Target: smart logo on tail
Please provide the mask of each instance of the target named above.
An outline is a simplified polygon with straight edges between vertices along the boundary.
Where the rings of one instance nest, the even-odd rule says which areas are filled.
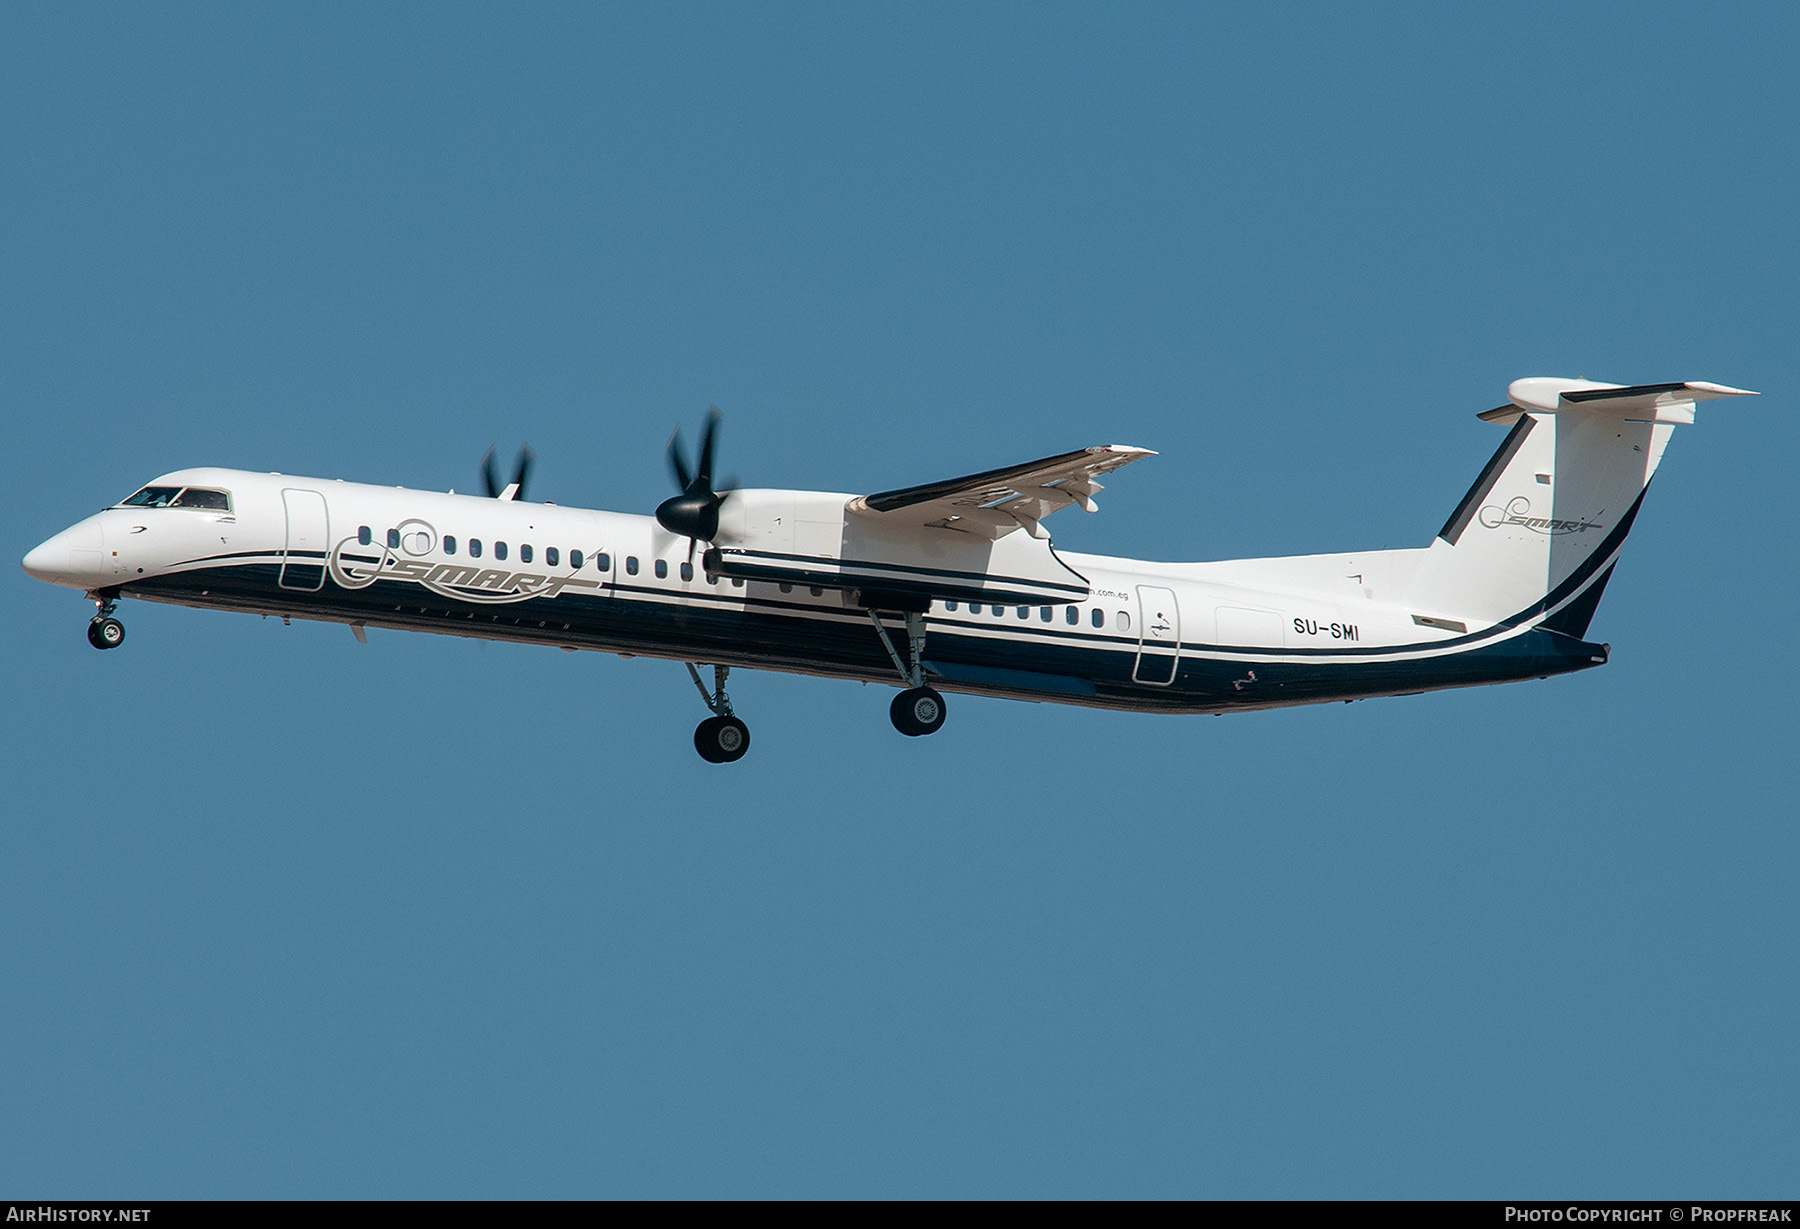
[[[1530,500],[1522,495],[1511,499],[1504,509],[1489,505],[1479,509],[1478,520],[1483,527],[1492,529],[1507,525],[1515,525],[1540,533],[1556,536],[1604,528],[1601,523],[1588,521],[1552,519],[1530,516]]]

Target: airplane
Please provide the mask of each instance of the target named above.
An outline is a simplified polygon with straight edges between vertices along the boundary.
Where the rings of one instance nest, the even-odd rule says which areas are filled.
[[[1071,504],[1093,513],[1100,477],[1155,453],[1123,444],[1094,447],[944,481],[862,495],[801,490],[715,488],[713,468],[719,413],[710,412],[691,468],[677,430],[667,451],[680,491],[647,516],[525,502],[530,449],[503,485],[488,450],[483,497],[217,468],[175,470],[47,540],[24,556],[23,570],[39,580],[84,591],[96,606],[87,637],[100,650],[121,645],[120,597],[347,624],[362,643],[368,627],[458,635],[683,661],[709,712],[693,735],[700,757],[715,764],[740,760],[751,740],[724,687],[731,669],[751,668],[896,685],[889,718],[904,736],[928,736],[945,725],[947,692],[1160,713],[1219,714],[1542,678],[1605,664],[1611,646],[1583,639],[1674,426],[1693,423],[1698,401],[1756,394],[1705,382],[1629,385],[1536,376],[1509,384],[1507,404],[1478,416],[1511,429],[1435,537],[1426,547],[1184,564],[1056,551],[1042,521]]]

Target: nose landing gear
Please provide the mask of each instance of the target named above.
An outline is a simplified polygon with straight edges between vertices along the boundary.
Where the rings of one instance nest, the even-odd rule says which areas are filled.
[[[112,616],[116,606],[116,593],[105,593],[97,591],[89,595],[96,603],[96,612],[87,629],[87,637],[90,644],[97,649],[105,650],[118,647],[125,638],[124,624]]]
[[[694,732],[694,744],[701,757],[709,763],[729,763],[741,759],[748,750],[750,737],[746,724],[733,715],[729,698],[724,689],[729,667],[714,664],[714,687],[709,691],[701,680],[698,669],[691,662],[686,665],[694,684],[714,716],[702,721]]]

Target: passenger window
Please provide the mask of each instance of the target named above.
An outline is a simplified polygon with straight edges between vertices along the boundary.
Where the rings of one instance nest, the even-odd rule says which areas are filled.
[[[395,528],[391,528],[387,530],[386,538],[387,546],[392,549],[397,549],[400,544],[400,536],[399,531]]]
[[[229,499],[224,491],[195,488],[187,488],[174,502],[173,506],[179,507],[223,511],[229,511]]]
[[[1119,630],[1124,631],[1130,630],[1131,624],[1131,618],[1128,612],[1122,610],[1117,613],[1117,626]]]
[[[471,557],[480,558],[483,552],[483,545],[481,540],[477,538],[470,538],[468,545],[468,552]]]
[[[957,600],[950,600],[945,602],[945,607],[948,612],[956,612],[959,608]]]
[[[569,557],[569,564],[571,568],[580,569],[583,565],[583,552],[576,550],[571,550]]]
[[[507,559],[508,555],[508,545],[503,541],[499,541],[494,544],[494,554],[496,559],[501,560]]]
[[[457,538],[453,535],[445,535],[442,539],[442,547],[445,554],[452,555],[456,554],[457,546]]]
[[[1053,613],[1052,608],[1048,606],[1040,607],[1040,621],[1047,623],[1051,622],[1053,618]]]
[[[366,546],[372,544],[372,530],[368,525],[359,526],[358,535],[358,543]]]
[[[731,582],[733,587],[742,588],[745,582],[742,578],[734,577]]]
[[[636,556],[628,556],[626,562],[626,570],[628,575],[636,575],[639,570],[639,562]]]
[[[810,586],[809,589],[811,596],[816,597],[822,596],[823,590],[820,586]]]
[[[1004,614],[1004,607],[999,605],[993,605],[991,608],[991,612],[994,617],[1002,617]]]
[[[1091,613],[1091,623],[1094,628],[1098,629],[1104,627],[1105,620],[1104,611],[1096,606]]]
[[[791,583],[785,582],[781,582],[778,587],[781,593],[791,593],[793,587]]]
[[[1075,606],[1071,605],[1065,608],[1065,621],[1068,625],[1073,626],[1077,625],[1079,621],[1079,614]]]
[[[598,571],[603,572],[609,572],[612,568],[612,561],[609,553],[603,552],[594,555],[594,562]]]
[[[1017,608],[1017,615],[1021,620],[1028,619],[1030,611],[1028,607],[1022,606]]]
[[[529,563],[533,562],[534,553],[533,548],[530,544],[522,544],[520,547],[520,561],[523,563]]]
[[[554,567],[559,566],[560,556],[559,549],[555,547],[548,547],[545,552],[545,561],[547,566]]]
[[[654,563],[654,574],[659,579],[666,579],[668,574],[667,561],[658,558]]]
[[[719,578],[717,574],[708,572],[705,576],[705,580],[707,584],[716,586],[718,582]]]
[[[680,577],[683,582],[692,582],[694,573],[691,562],[683,562],[680,566]]]

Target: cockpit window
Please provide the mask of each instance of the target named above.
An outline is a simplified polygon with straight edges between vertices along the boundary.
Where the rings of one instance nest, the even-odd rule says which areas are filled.
[[[175,507],[230,512],[230,495],[222,490],[190,487],[150,486],[138,491],[117,506],[154,508]]]
[[[124,501],[118,506],[155,507],[169,507],[181,492],[181,488],[151,486],[142,489]]]
[[[194,508],[223,511],[230,511],[229,497],[226,492],[219,490],[188,487],[175,501],[172,506],[186,508]]]

